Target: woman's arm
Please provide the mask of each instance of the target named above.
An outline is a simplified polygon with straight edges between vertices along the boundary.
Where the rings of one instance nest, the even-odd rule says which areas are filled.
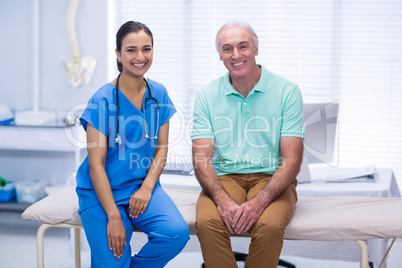
[[[98,197],[108,218],[107,229],[107,234],[109,247],[113,252],[115,257],[120,258],[122,255],[126,239],[126,234],[124,226],[121,220],[121,216],[115,203],[109,181],[105,171],[105,164],[107,149],[107,137],[89,124],[87,126],[87,143],[92,145],[88,147],[88,159],[91,179]]]
[[[138,191],[131,196],[129,206],[130,204],[130,217],[137,218],[138,216],[146,211],[149,201],[151,198],[153,189],[161,174],[165,165],[167,156],[168,146],[169,122],[168,122],[161,126],[160,130],[157,144],[151,165],[142,185]]]

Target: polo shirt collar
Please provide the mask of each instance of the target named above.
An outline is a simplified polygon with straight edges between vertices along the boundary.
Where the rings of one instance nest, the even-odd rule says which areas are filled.
[[[268,80],[268,73],[267,69],[263,66],[262,65],[258,65],[261,69],[261,74],[260,78],[258,82],[253,88],[250,92],[249,95],[251,95],[254,91],[261,92],[265,92]],[[236,94],[240,94],[239,92],[234,89],[230,81],[230,76],[228,71],[224,77],[223,82],[225,90],[225,95]]]

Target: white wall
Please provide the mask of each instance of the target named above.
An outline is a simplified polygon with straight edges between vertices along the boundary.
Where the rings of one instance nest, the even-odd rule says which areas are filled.
[[[75,29],[81,56],[90,56],[95,58],[97,62],[95,70],[88,85],[81,85],[75,88],[69,82],[66,71],[62,66],[63,61],[72,61],[72,55],[67,33],[66,18],[70,0],[39,0],[39,71],[40,109],[66,111],[77,104],[84,103],[107,81],[107,4],[107,0],[83,0],[79,3],[75,17]],[[14,109],[33,109],[33,92],[34,14],[34,0],[0,0],[0,103],[4,103]],[[68,155],[55,152],[39,152],[0,150],[0,174],[7,179],[16,181],[23,180],[41,179],[51,185],[62,183],[75,169],[73,154]]]
[[[72,61],[72,55],[67,33],[66,20],[67,11],[70,4],[70,0],[39,0],[39,85],[40,95],[39,99],[40,109],[66,110],[79,103],[86,102],[97,89],[107,81],[107,0],[88,0],[80,1],[75,16],[75,29],[81,56],[93,56],[97,62],[96,68],[88,85],[81,85],[75,88],[69,82],[66,71],[62,66],[63,61]],[[33,109],[33,97],[32,90],[33,86],[34,20],[34,0],[19,0],[7,1],[1,0],[0,5],[0,82],[0,102],[7,104],[13,109]]]

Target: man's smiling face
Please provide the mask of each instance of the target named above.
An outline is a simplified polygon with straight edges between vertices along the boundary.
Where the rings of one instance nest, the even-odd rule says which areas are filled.
[[[220,58],[231,75],[237,78],[244,78],[248,76],[255,66],[256,64],[255,56],[258,55],[258,49],[254,45],[252,36],[246,28],[238,26],[234,26],[223,30],[219,36],[219,50]]]

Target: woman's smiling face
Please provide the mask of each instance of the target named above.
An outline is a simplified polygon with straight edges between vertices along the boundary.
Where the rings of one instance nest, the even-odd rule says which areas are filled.
[[[121,51],[116,51],[117,56],[120,60],[123,67],[122,73],[125,73],[136,76],[143,76],[151,66],[153,59],[153,54],[152,39],[146,32],[142,31],[134,32],[127,34],[124,38],[122,42]]]

